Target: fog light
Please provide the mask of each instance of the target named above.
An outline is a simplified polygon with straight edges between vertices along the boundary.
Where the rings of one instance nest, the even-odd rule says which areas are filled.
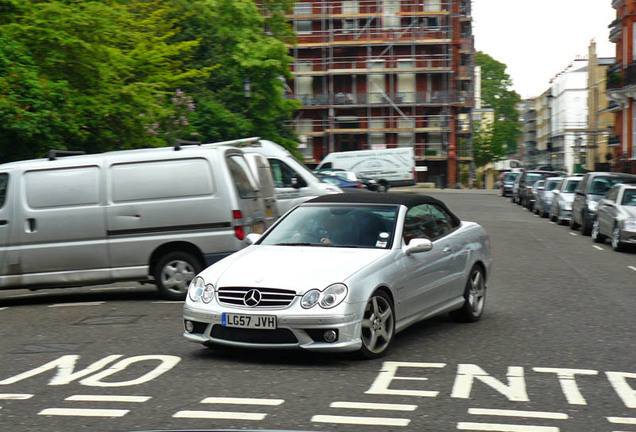
[[[190,321],[185,321],[185,329],[188,333],[192,333],[194,329],[194,324]]]
[[[336,331],[332,330],[327,330],[323,333],[323,337],[325,341],[330,343],[335,341],[337,337],[337,335]]]

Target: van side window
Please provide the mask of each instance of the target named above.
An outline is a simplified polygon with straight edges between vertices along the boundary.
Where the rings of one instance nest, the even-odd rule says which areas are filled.
[[[254,198],[258,197],[258,187],[255,180],[252,175],[249,167],[245,159],[242,156],[235,155],[228,157],[228,165],[235,184],[241,198]]]
[[[8,174],[4,173],[0,173],[0,208],[2,208],[3,207],[6,200],[6,197],[8,185],[8,181],[9,177]]]
[[[276,188],[293,187],[292,182],[292,177],[297,173],[285,163],[277,159],[269,159],[271,169],[275,184]]]
[[[31,209],[40,209],[58,207],[87,206],[99,204],[99,168],[94,166],[79,167],[32,171],[25,173],[26,202]]]

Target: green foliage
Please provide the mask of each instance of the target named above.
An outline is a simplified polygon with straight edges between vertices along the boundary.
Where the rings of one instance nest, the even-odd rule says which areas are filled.
[[[83,150],[88,152],[165,145],[177,137],[189,139],[196,136],[205,141],[232,139],[256,135],[274,140],[293,149],[296,135],[282,124],[296,109],[296,102],[283,99],[283,77],[289,77],[290,59],[285,43],[293,42],[293,34],[283,16],[294,3],[290,0],[266,0],[263,5],[269,13],[262,15],[252,0],[31,0],[0,0],[0,162],[42,156],[48,148]],[[244,85],[247,78],[251,83],[251,97],[244,96]]]
[[[515,106],[521,101],[519,94],[510,89],[512,82],[506,71],[506,65],[481,52],[476,52],[475,64],[481,66],[481,77],[482,105],[486,108],[492,108],[494,112],[494,122],[492,126],[482,127],[476,126],[473,140],[474,144],[475,162],[478,166],[482,166],[492,161],[504,158],[507,154],[516,152],[517,141],[521,134],[521,125],[519,121],[519,114]]]

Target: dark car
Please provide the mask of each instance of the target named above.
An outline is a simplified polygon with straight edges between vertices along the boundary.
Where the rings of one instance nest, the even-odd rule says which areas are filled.
[[[345,189],[354,189],[358,190],[363,189],[363,184],[359,181],[353,181],[342,177],[322,174],[316,174],[320,179],[324,181],[335,185],[339,187],[344,190]]]
[[[570,226],[573,231],[581,226],[581,233],[586,236],[591,234],[593,225],[595,221],[598,202],[614,185],[622,183],[636,183],[636,175],[622,173],[606,172],[589,172],[584,175],[575,192],[574,201],[572,205],[572,218]]]
[[[503,177],[501,187],[501,196],[505,197],[507,196],[511,196],[514,182],[520,174],[520,172],[506,172]]]
[[[532,187],[537,180],[544,180],[549,177],[553,177],[562,175],[562,172],[539,170],[525,170],[521,173],[517,194],[518,194],[517,203],[531,210],[531,193]]]

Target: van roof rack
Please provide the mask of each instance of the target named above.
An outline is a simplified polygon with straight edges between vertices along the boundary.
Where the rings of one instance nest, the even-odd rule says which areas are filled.
[[[174,146],[174,150],[177,151],[181,150],[182,145],[183,146],[190,145],[196,145],[201,146],[202,143],[198,141],[190,141],[186,140],[176,139],[175,142]]]
[[[83,155],[87,154],[83,151],[78,151],[58,150],[49,150],[48,154],[48,158],[50,161],[55,160],[59,157],[62,156],[68,156]]]
[[[227,141],[217,142],[213,143],[209,143],[203,144],[207,147],[220,146],[230,146],[242,148],[243,147],[261,147],[260,141],[260,137],[249,137],[251,138],[246,138]]]

